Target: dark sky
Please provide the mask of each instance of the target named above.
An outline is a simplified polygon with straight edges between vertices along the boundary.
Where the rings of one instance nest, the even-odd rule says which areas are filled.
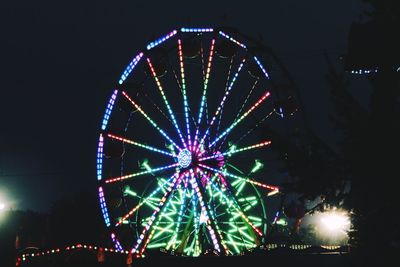
[[[272,47],[285,63],[301,89],[310,123],[329,144],[332,138],[328,120],[329,106],[329,94],[323,76],[327,68],[322,52],[326,50],[335,59],[346,51],[347,36],[351,22],[359,20],[363,7],[359,0],[322,1],[318,0],[247,1],[231,4],[227,1],[125,1],[74,1],[29,1],[25,0],[17,1],[5,0],[0,7],[0,74],[1,79],[0,104],[0,197],[11,199],[13,208],[46,211],[54,200],[80,190],[94,189],[96,185],[95,166],[97,138],[106,102],[119,76],[134,55],[151,40],[175,28],[187,25],[211,26],[224,24],[238,28],[242,32],[256,38],[262,36],[265,43]]]

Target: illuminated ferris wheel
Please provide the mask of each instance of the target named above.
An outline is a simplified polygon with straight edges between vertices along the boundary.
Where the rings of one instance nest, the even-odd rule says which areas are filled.
[[[270,120],[281,120],[284,114],[281,106],[277,109],[276,85],[272,76],[274,71],[270,65],[262,66],[262,56],[256,46],[251,46],[246,38],[228,29],[198,28],[180,28],[152,42],[134,57],[123,73],[109,100],[102,123],[97,152],[97,168],[98,190],[103,217],[117,249],[129,250],[138,257],[155,250],[163,250],[177,255],[198,256],[211,250],[221,255],[239,254],[264,243],[270,221],[267,217],[266,202],[269,197],[279,192],[279,187],[268,184],[271,173],[262,159],[268,157],[272,140],[260,130]]]

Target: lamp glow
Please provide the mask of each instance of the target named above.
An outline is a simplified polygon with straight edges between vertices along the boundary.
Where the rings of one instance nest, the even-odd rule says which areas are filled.
[[[331,232],[340,232],[345,231],[349,228],[350,222],[348,217],[346,213],[333,212],[329,212],[327,213],[322,215],[321,220],[321,222],[325,229]]]

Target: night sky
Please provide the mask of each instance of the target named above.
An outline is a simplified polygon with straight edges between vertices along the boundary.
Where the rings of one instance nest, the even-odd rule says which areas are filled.
[[[264,43],[272,47],[288,68],[300,88],[305,104],[305,111],[313,128],[328,144],[334,144],[335,138],[329,119],[330,104],[329,89],[324,79],[327,67],[323,52],[327,52],[334,61],[346,51],[348,31],[352,22],[358,21],[365,7],[357,0],[322,1],[318,0],[298,1],[294,0],[278,1],[244,1],[239,4],[230,4],[219,1],[127,1],[49,1],[8,1],[2,1],[0,8],[0,65],[1,71],[0,110],[0,197],[12,200],[9,204],[13,209],[27,209],[46,211],[54,200],[82,190],[96,190],[95,168],[97,139],[107,100],[122,71],[136,53],[150,41],[175,28],[186,26],[207,26],[230,25],[255,38],[262,37]],[[351,92],[359,96],[361,103],[366,104],[365,92],[357,87]]]

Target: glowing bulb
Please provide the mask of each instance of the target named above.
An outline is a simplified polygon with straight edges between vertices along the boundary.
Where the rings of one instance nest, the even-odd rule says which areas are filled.
[[[345,230],[350,223],[348,218],[347,216],[343,214],[334,213],[331,213],[327,214],[321,218],[321,221],[329,231],[336,231]]]
[[[207,214],[206,214],[203,212],[202,211],[200,215],[199,222],[200,224],[205,223],[208,221],[208,217]]]

